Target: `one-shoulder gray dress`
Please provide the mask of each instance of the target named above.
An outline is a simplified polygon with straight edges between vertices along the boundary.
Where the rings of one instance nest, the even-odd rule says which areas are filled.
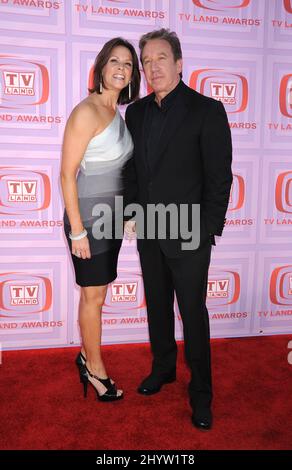
[[[110,123],[101,133],[93,137],[89,142],[80,165],[80,170],[77,177],[78,200],[81,217],[84,226],[87,230],[91,253],[91,258],[83,260],[71,253],[75,271],[76,283],[81,286],[94,286],[107,284],[117,278],[117,260],[122,241],[122,237],[115,234],[116,218],[122,223],[122,205],[115,203],[116,196],[123,196],[124,188],[123,170],[128,160],[132,157],[133,149],[133,143],[129,132],[122,117],[117,109],[114,119]],[[64,230],[71,252],[71,241],[69,237],[70,223],[65,209],[64,216]],[[107,235],[103,236],[106,231]]]

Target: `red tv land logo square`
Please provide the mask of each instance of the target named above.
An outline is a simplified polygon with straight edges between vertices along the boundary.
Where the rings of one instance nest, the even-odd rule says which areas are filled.
[[[28,107],[44,104],[48,101],[50,83],[48,70],[43,64],[27,60],[19,57],[0,54],[0,78],[1,96],[0,109],[22,109]]]
[[[279,97],[279,104],[281,113],[286,117],[291,118],[292,116],[292,74],[288,74],[284,76],[283,76],[281,80],[280,86]]]
[[[292,304],[292,265],[287,265],[283,266],[279,266],[274,269],[271,275],[270,282],[270,299],[273,304],[291,306]]]
[[[292,0],[283,0],[284,3],[284,7],[287,12],[287,13],[292,14]]]
[[[208,279],[207,290],[207,294],[208,308],[214,308],[221,307],[235,303],[238,301],[240,294],[240,277],[238,273],[234,271],[225,270],[218,270],[212,269]]]
[[[192,0],[194,5],[200,8],[216,11],[229,11],[234,9],[245,8],[249,5],[251,0]]]
[[[230,105],[235,105],[236,103],[236,90],[237,84],[232,82],[226,83],[222,83],[211,81],[210,82],[210,88],[211,96],[215,99],[219,100],[225,105],[229,104]]]
[[[28,212],[44,210],[47,209],[51,201],[51,183],[47,174],[40,171],[27,170],[20,167],[1,166],[0,169],[0,214],[13,215],[20,215]]]
[[[10,287],[11,305],[39,305],[39,297],[38,299],[39,285],[37,284],[25,284],[21,285],[13,284]]]
[[[229,72],[222,69],[204,68],[206,69],[200,69],[192,72],[190,79],[190,87],[202,94],[209,96],[223,103],[228,113],[240,113],[246,110],[248,103],[249,91],[248,82],[245,76],[240,74]]]
[[[145,309],[146,305],[142,276],[141,273],[131,274],[127,271],[119,270],[119,274],[117,279],[115,282],[111,283],[108,289],[107,294],[103,308],[103,313],[114,313],[112,314],[120,313],[125,314],[125,312],[137,314],[140,309]]]
[[[9,197],[8,195],[8,202],[37,202],[37,195],[36,191],[37,185],[37,181],[30,180],[24,181],[26,180],[8,180],[7,183]]]
[[[137,300],[137,290],[138,282],[113,282],[110,287],[111,289],[111,302],[136,302]]]
[[[8,70],[4,70],[3,73],[4,77],[4,81],[5,87],[3,91],[4,95],[13,95],[34,96],[35,94],[35,77],[36,73],[34,72],[24,71],[20,72]]]
[[[287,171],[280,173],[277,177],[275,188],[275,204],[278,211],[283,213],[292,214],[292,169],[291,171]]]
[[[228,298],[229,292],[229,287],[230,279],[215,279],[211,281],[208,281],[208,287],[207,294],[208,298]]]
[[[245,197],[246,187],[244,178],[241,175],[233,174],[233,180],[230,193],[229,205],[228,206],[228,211],[233,211],[241,209],[243,206],[245,201]]]
[[[52,304],[52,288],[51,281],[47,277],[18,272],[7,272],[0,274],[0,318],[22,318],[32,314],[37,314],[49,310]]]

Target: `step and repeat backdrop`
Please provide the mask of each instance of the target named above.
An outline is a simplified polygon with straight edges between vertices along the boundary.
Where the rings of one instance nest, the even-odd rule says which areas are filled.
[[[292,331],[292,16],[292,0],[68,0],[64,1],[0,0],[0,220],[1,234],[0,257],[0,339],[3,349],[20,349],[77,345],[80,341],[77,316],[79,288],[75,285],[72,266],[62,229],[63,206],[59,178],[61,143],[66,120],[74,106],[86,96],[95,57],[107,40],[120,35],[133,42],[137,50],[139,37],[146,32],[163,27],[176,31],[182,43],[184,61],[183,78],[186,84],[199,92],[222,101],[227,111],[233,138],[234,155],[233,166],[234,180],[231,193],[224,235],[212,250],[207,299],[212,337],[232,337],[288,333]],[[142,278],[136,244],[125,240],[119,258],[118,278],[109,287],[103,311],[103,343],[142,342],[148,339],[146,308]],[[177,339],[183,337],[178,307],[175,303]],[[141,96],[148,93],[143,74]]]

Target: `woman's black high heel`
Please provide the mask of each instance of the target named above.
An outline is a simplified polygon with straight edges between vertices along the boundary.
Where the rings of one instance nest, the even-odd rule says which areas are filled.
[[[86,375],[86,370],[85,365],[86,359],[82,353],[80,352],[77,356],[75,362],[79,371],[80,379],[80,383],[83,383],[83,376]]]
[[[112,383],[110,378],[102,379],[91,373],[84,363],[85,373],[80,374],[80,380],[83,384],[84,390],[84,397],[88,396],[87,395],[87,391],[88,383],[92,385],[96,393],[97,399],[104,402],[115,401],[119,400],[123,398],[123,393],[120,395],[118,395],[118,391],[114,383]],[[88,377],[89,376],[100,382],[106,388],[106,392],[104,394],[100,395],[98,391]]]

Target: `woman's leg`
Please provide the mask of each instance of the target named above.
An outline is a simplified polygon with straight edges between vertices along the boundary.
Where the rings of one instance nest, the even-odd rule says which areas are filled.
[[[106,378],[107,376],[106,371],[101,356],[101,311],[106,295],[107,289],[107,285],[103,286],[98,286],[82,287],[79,306],[79,323],[83,346],[82,350],[86,357],[88,368],[96,375],[102,378]]]
[[[101,355],[101,310],[105,300],[107,289],[107,285],[104,286],[100,286],[82,287],[79,306],[79,323],[82,340],[82,352],[86,358],[86,366],[91,373],[102,379],[107,379],[107,374]],[[101,395],[107,391],[106,387],[92,377],[89,377],[90,380]],[[118,389],[117,394],[121,395],[122,391]]]
[[[107,285],[102,286],[98,286],[82,287],[79,306],[79,323],[82,340],[82,351],[86,359],[86,366],[91,373],[102,379],[107,378],[107,374],[101,355],[101,332],[102,328],[101,319],[101,312],[105,299],[107,291]],[[90,380],[98,390],[101,395],[107,390],[101,383],[91,377]],[[118,392],[119,396],[121,393],[119,390]]]

